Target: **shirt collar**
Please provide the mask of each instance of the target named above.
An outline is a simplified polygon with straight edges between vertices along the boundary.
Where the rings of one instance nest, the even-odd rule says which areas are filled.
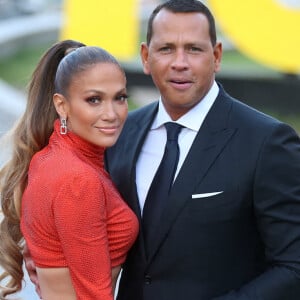
[[[200,128],[208,112],[216,99],[219,92],[219,88],[215,80],[213,84],[208,92],[200,102],[194,107],[176,121],[176,123],[180,124],[185,127],[194,131],[198,131]],[[162,102],[161,97],[159,100],[159,105],[158,112],[151,126],[151,130],[161,127],[164,123],[168,122],[172,122],[171,118],[168,114]]]

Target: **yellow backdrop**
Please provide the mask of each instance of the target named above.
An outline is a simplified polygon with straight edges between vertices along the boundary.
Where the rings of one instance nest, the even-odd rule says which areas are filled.
[[[139,26],[138,9],[138,0],[122,0],[111,2],[108,0],[64,0],[64,7],[63,25],[61,33],[60,39],[73,39],[78,40],[88,45],[100,46],[104,48],[121,60],[129,60],[137,55],[138,47]]]
[[[261,63],[282,71],[289,73],[300,73],[300,3],[293,1],[294,5],[289,0],[209,0],[208,4],[215,16],[217,21],[225,35],[232,41],[235,46],[247,55]]]

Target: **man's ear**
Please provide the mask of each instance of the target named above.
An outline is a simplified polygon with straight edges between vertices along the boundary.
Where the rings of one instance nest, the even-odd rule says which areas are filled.
[[[67,106],[67,101],[63,95],[58,93],[55,93],[53,96],[53,101],[55,108],[57,112],[60,117],[66,119],[67,117],[67,111],[68,113]]]
[[[215,73],[219,72],[221,67],[222,53],[223,52],[222,49],[222,45],[220,42],[218,43],[214,46],[214,56],[215,60],[214,62],[215,64],[214,69]]]
[[[144,41],[141,45],[140,52],[141,59],[143,64],[143,70],[146,75],[150,75],[150,70],[148,62],[148,52],[149,54],[148,46]]]

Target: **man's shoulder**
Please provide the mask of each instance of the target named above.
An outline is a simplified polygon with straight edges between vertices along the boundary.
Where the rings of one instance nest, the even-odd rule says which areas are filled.
[[[242,99],[238,99],[227,93],[222,88],[219,95],[221,101],[226,101],[230,106],[230,118],[233,122],[235,120],[237,123],[242,124],[246,123],[249,124],[253,124],[255,127],[259,124],[268,126],[272,126],[280,124],[282,122],[265,112],[247,104]]]
[[[272,126],[270,127],[276,126],[282,123],[281,121],[267,113],[254,107],[250,106],[247,104],[241,101],[234,99],[233,98],[232,114],[233,118],[238,122],[242,124],[245,123],[251,124],[257,128],[259,125],[264,126]]]

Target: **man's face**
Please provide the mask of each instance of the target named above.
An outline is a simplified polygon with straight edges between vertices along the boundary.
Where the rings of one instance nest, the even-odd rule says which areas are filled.
[[[149,45],[142,44],[141,52],[144,68],[144,72],[151,75],[155,84],[159,90],[165,107],[172,119],[176,120],[197,104],[206,94],[212,85],[215,77],[215,73],[219,71],[222,52],[221,44],[212,45],[209,34],[209,25],[206,16],[200,13],[173,13],[164,9],[158,13],[153,22],[153,34]]]

